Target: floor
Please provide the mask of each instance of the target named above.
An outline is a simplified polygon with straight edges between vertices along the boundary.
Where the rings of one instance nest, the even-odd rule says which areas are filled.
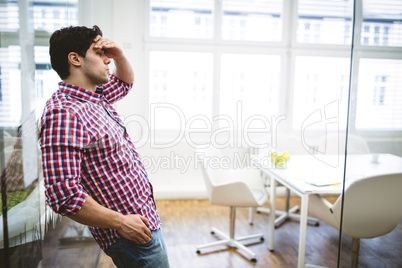
[[[216,241],[216,237],[210,234],[210,229],[212,225],[227,233],[229,229],[229,211],[227,207],[212,206],[208,200],[158,200],[157,205],[163,225],[163,233],[168,249],[171,268],[187,268],[191,267],[208,268],[287,267],[296,267],[297,259],[298,234],[299,226],[297,222],[287,222],[275,231],[275,252],[268,251],[268,241],[267,232],[268,214],[255,214],[255,221],[253,226],[248,223],[248,208],[237,208],[236,234],[240,236],[252,233],[264,233],[265,241],[261,242],[257,239],[248,243],[249,248],[257,254],[258,261],[254,263],[233,248],[219,247],[202,250],[201,254],[196,254],[196,245]],[[110,268],[115,267],[110,258],[100,251],[96,243],[90,238],[72,242],[68,237],[71,232],[70,226],[71,222],[67,219],[63,219],[59,224],[46,235],[43,248],[43,259],[40,267],[77,267]],[[402,221],[393,232],[380,238],[361,240],[359,267],[402,267]],[[339,235],[338,231],[324,223],[317,227],[308,225],[306,252],[306,263],[327,267],[337,267]],[[341,267],[349,267],[351,260],[351,238],[342,236]],[[284,198],[278,198],[277,205],[279,209],[284,206]],[[300,198],[294,197],[291,201],[292,206],[300,202]],[[59,239],[64,237],[64,241]]]

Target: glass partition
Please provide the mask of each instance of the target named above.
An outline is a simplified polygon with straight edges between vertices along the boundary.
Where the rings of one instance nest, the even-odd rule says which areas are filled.
[[[78,20],[78,0],[50,0],[40,1],[26,0],[14,1],[2,0],[0,4],[0,133],[1,181],[1,203],[2,207],[0,219],[0,267],[37,267],[42,259],[42,242],[49,217],[49,210],[46,214],[44,195],[43,182],[41,174],[41,163],[37,140],[37,121],[42,109],[44,99],[48,98],[58,80],[54,72],[50,70],[50,63],[48,57],[48,40],[51,32],[70,22],[76,24]]]
[[[1,28],[0,101],[0,122],[1,132],[0,136],[1,168],[1,202],[2,206],[0,227],[0,250],[2,267],[16,267],[20,266],[33,267],[39,263],[41,257],[42,221],[42,216],[44,211],[43,200],[40,193],[42,188],[39,182],[38,155],[36,139],[36,123],[34,109],[35,105],[34,72],[35,68],[33,47],[31,45],[34,39],[34,30],[32,26],[32,1],[0,1]]]
[[[286,165],[286,171],[284,177],[291,185],[290,189],[299,200],[299,210],[298,214],[290,216],[298,218],[299,224],[297,228],[298,242],[297,267],[303,267],[308,264],[318,267],[337,267],[338,263],[339,235],[339,226],[327,207],[337,202],[342,192],[342,185],[345,163],[345,144],[347,129],[348,106],[351,65],[351,52],[353,31],[353,21],[354,1],[329,1],[299,0],[297,7],[297,18],[295,30],[295,47],[292,60],[292,66],[294,73],[294,79],[292,85],[292,108],[291,113],[292,127],[296,132],[304,151],[300,153],[295,152],[289,147],[288,151],[290,155]],[[325,222],[325,217],[330,217],[332,221]]]
[[[350,95],[348,129],[346,140],[345,182],[344,182],[340,253],[339,267],[397,267],[401,265],[402,261],[400,254],[402,247],[402,212],[400,206],[402,202],[402,80],[402,34],[401,27],[402,17],[401,13],[402,5],[400,1],[357,0],[356,4],[352,66],[352,81],[350,89]]]
[[[317,63],[305,59],[301,67],[295,66],[304,71],[305,75],[298,78],[297,73],[295,84],[299,90],[299,97],[294,99],[293,125],[303,120],[306,127],[303,131],[307,142],[314,145],[313,128],[324,133],[315,145],[310,147],[313,154],[310,167],[318,174],[320,169],[317,159],[328,167],[328,173],[318,179],[321,183],[332,180],[333,186],[343,188],[336,195],[322,190],[323,194],[309,194],[309,215],[320,219],[320,226],[307,234],[307,242],[323,231],[327,233],[320,248],[309,249],[306,244],[306,263],[313,261],[315,265],[327,267],[397,267],[401,265],[402,214],[400,210],[402,185],[402,78],[401,12],[402,8],[400,1],[354,0],[353,6],[337,1],[327,1],[339,7],[330,10],[333,16],[327,21],[338,20],[337,27],[343,25],[344,29],[352,28],[350,57],[344,57],[344,67],[328,60]],[[309,115],[310,120],[306,120],[309,110],[304,108],[306,104],[315,105],[320,105],[324,108]],[[342,10],[344,14],[354,14],[341,20],[334,12]],[[320,83],[320,72],[330,77],[324,79],[327,83]],[[299,2],[299,9],[305,5],[314,3],[308,0]],[[320,252],[330,258],[324,259],[313,257]],[[335,237],[332,226],[339,231],[339,238]],[[348,40],[346,30],[343,40]],[[338,244],[338,251],[332,246]],[[325,69],[328,65],[334,70]],[[302,28],[299,23],[298,32]],[[346,10],[346,5],[352,8]],[[302,40],[300,33],[298,40]],[[325,253],[332,250],[332,254]]]

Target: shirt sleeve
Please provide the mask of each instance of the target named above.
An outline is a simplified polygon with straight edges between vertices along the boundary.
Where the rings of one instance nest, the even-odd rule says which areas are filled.
[[[81,165],[83,150],[87,141],[82,125],[76,117],[67,111],[60,109],[56,109],[46,113],[42,122],[42,126],[39,134],[42,158],[42,164],[45,187],[45,191],[46,201],[53,210],[62,215],[72,215],[78,212],[84,203],[88,195],[80,183],[81,179]]]
[[[113,104],[119,100],[123,98],[129,93],[131,89],[133,84],[131,83],[127,83],[122,81],[113,75],[109,75],[109,83],[105,84],[100,87],[103,93],[103,94],[110,104]]]

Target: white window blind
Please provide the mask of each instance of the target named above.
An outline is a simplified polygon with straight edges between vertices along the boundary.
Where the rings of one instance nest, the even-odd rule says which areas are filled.
[[[0,125],[3,127],[14,127],[20,125],[21,115],[21,74],[20,70],[21,54],[19,45],[19,35],[18,31],[20,27],[19,12],[19,2],[15,0],[0,1],[0,32],[7,32],[6,42],[2,42],[0,49]],[[33,4],[30,10],[33,15],[34,27],[35,31],[42,31],[51,32],[64,26],[75,25],[78,23],[78,0],[43,0],[41,1],[32,1]],[[41,105],[48,96],[52,92],[56,89],[59,79],[55,72],[50,69],[50,62],[48,51],[48,47],[35,47],[35,85],[38,96],[37,104]],[[15,45],[7,45],[10,43]]]
[[[0,4],[0,31],[5,32],[11,31],[15,31],[20,28],[19,27],[19,16],[18,1],[1,1]]]
[[[58,84],[61,80],[57,74],[51,67],[49,55],[49,46],[41,46],[39,47],[35,47],[35,61],[36,65],[35,76],[36,102],[36,106],[37,118],[41,116],[42,111],[46,101],[58,88]]]
[[[398,0],[362,0],[363,8],[363,17],[361,33],[361,44],[369,46],[402,46],[402,1]]]
[[[357,101],[356,120],[356,129],[361,130],[402,130],[402,60],[392,59],[361,59],[359,63],[359,73]]]
[[[10,47],[0,49],[0,59],[1,65],[0,80],[0,125],[4,127],[15,127],[20,124],[21,116],[21,79],[20,64],[21,52],[19,46],[8,46]],[[55,71],[51,69],[48,53],[48,47],[35,47],[35,63],[36,67],[35,74],[35,89],[31,89],[36,91],[36,112],[41,113],[44,103],[57,88],[57,85],[60,79]]]
[[[52,32],[62,27],[78,24],[78,0],[42,0],[38,1],[33,1],[34,5],[33,7],[34,25],[35,30],[40,30],[50,32]]]
[[[187,1],[169,0],[150,0],[150,14],[149,19],[150,29],[149,33],[151,37],[185,38],[192,38],[209,39],[213,38],[213,21],[214,0],[191,0]]]
[[[326,1],[318,0],[298,0],[297,43],[330,44],[351,44],[352,28],[353,4],[352,0],[336,1],[330,0]]]
[[[32,9],[34,22],[34,29],[44,31],[51,32],[64,26],[74,25],[78,25],[78,0],[43,0],[39,1],[32,1],[33,3]],[[19,8],[17,0],[0,1],[0,31],[17,31],[19,28]]]
[[[265,41],[276,42],[281,41],[282,37],[282,25],[283,1],[281,0],[270,1],[264,0],[255,1],[223,0],[222,5],[223,16],[222,17],[222,39],[229,40]]]
[[[21,117],[21,102],[20,61],[21,55],[19,46],[10,46],[6,48],[0,48],[0,126],[6,128],[10,127],[11,128],[17,127],[20,123]]]

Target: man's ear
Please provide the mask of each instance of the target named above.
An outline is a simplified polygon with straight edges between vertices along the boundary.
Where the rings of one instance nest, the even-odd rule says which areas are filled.
[[[69,63],[73,65],[73,66],[77,66],[77,67],[81,65],[82,61],[81,63],[81,57],[77,54],[79,53],[74,52],[70,52],[68,55],[68,59]]]

